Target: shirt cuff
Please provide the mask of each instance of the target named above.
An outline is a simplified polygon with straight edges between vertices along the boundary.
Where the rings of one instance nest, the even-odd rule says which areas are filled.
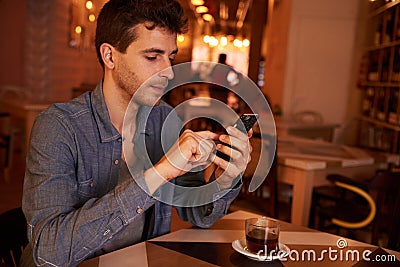
[[[138,216],[143,215],[141,214],[157,201],[147,193],[148,189],[144,180],[144,176],[143,172],[140,172],[133,175],[135,176],[123,183],[115,189],[115,194],[117,201],[117,203],[121,211],[123,216],[124,224],[128,224],[132,221]]]

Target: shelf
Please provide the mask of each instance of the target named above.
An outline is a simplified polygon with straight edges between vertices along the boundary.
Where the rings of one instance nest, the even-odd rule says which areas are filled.
[[[366,81],[368,82],[363,82],[359,84],[359,87],[387,87],[396,88],[400,88],[400,82],[372,82]]]
[[[385,43],[382,44],[369,46],[365,48],[366,53],[367,52],[389,48],[393,47],[398,46],[400,45],[400,40],[396,40],[396,41]]]
[[[379,126],[396,131],[400,132],[400,125],[396,125],[385,122],[379,120],[364,116],[362,116],[361,119],[363,121],[374,124],[378,126]]]
[[[366,29],[367,46],[363,48],[364,54],[360,62],[360,73],[357,85],[362,89],[362,98],[360,114],[360,123],[358,145],[391,153],[400,154],[400,4],[400,0],[389,2],[381,0],[368,4],[371,10],[367,19],[368,21]]]
[[[376,16],[395,6],[400,3],[400,0],[396,0],[394,1],[393,1],[384,5],[385,6],[380,7],[373,11],[369,13],[369,19],[371,19]]]

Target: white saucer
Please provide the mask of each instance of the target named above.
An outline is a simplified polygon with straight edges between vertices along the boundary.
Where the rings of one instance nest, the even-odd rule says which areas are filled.
[[[288,256],[290,252],[290,251],[289,247],[282,243],[278,243],[279,249],[280,250],[276,255],[271,257],[270,255],[261,255],[263,254],[258,255],[247,250],[245,237],[244,238],[233,241],[232,244],[233,249],[251,259],[259,261],[270,261],[284,258]]]

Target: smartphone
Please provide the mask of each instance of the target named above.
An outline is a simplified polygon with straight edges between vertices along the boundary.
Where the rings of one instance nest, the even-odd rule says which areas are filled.
[[[254,125],[257,121],[259,117],[259,115],[257,114],[244,114],[239,117],[239,118],[232,126],[238,129],[244,133],[247,133]],[[221,158],[227,161],[231,160],[229,159],[231,158],[227,155],[219,151],[216,151],[216,155]],[[232,147],[231,146],[227,144],[223,144],[230,147]]]
[[[253,126],[257,121],[259,117],[259,115],[257,114],[244,114],[240,116],[240,118],[235,122],[236,123],[232,126],[240,130],[245,133],[247,133]]]

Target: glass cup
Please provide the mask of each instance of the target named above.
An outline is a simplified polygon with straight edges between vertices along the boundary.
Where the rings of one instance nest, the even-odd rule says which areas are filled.
[[[246,219],[245,223],[246,243],[247,250],[255,254],[260,255],[273,256],[277,254],[279,250],[279,245],[278,247],[279,240],[280,226],[277,220],[265,217],[260,217],[258,218],[252,218]]]

